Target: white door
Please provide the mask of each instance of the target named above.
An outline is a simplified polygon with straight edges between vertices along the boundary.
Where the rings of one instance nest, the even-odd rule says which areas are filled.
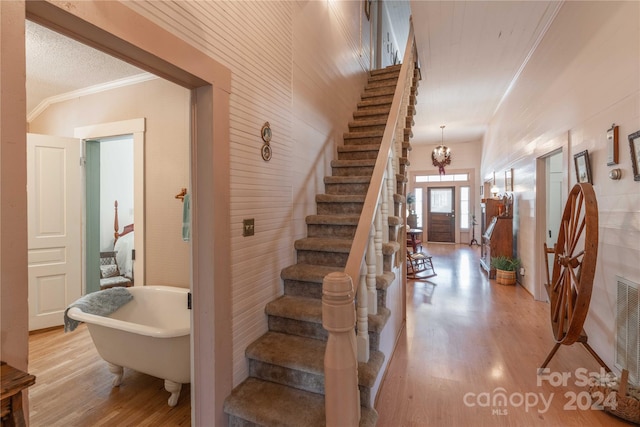
[[[547,216],[546,220],[547,228],[546,238],[548,247],[552,248],[557,241],[560,224],[563,212],[562,191],[563,180],[562,157],[561,152],[547,158],[547,201],[546,205],[547,209]]]
[[[76,139],[33,134],[27,134],[27,147],[28,237],[29,325],[29,330],[33,330],[62,325],[64,311],[67,306],[81,296],[82,289],[81,274],[81,203],[80,141]]]

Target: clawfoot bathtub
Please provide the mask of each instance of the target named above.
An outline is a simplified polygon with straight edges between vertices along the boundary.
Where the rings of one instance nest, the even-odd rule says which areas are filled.
[[[116,375],[113,381],[113,387],[121,385],[124,367],[163,379],[166,390],[171,393],[168,403],[171,407],[177,404],[182,385],[190,382],[190,311],[187,307],[188,289],[164,286],[141,286],[128,288],[133,297],[131,301],[107,317],[85,313],[75,306],[67,312],[70,318],[86,323],[98,353],[108,364],[110,371]]]

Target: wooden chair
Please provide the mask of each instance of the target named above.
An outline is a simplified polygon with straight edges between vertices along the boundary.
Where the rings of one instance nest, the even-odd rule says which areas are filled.
[[[426,278],[436,276],[436,275],[431,256],[422,252],[410,253],[407,250],[407,278]],[[417,275],[424,272],[428,272],[428,275]]]
[[[100,275],[100,286],[101,290],[116,287],[129,287],[133,286],[132,280],[122,275],[121,275],[116,262],[116,251],[100,252],[100,266],[101,270]]]

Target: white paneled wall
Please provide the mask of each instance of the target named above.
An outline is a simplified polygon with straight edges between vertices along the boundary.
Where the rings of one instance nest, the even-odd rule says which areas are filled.
[[[282,294],[281,269],[295,262],[294,240],[306,234],[304,216],[315,212],[314,194],[324,191],[322,179],[330,170],[330,162],[363,89],[370,61],[369,24],[364,16],[361,1],[294,1],[162,2],[126,2],[130,7],[208,54],[231,70],[232,81],[230,101],[231,191],[232,270],[234,386],[248,375],[244,353],[246,346],[268,329],[264,305]],[[262,161],[260,130],[266,120],[271,124],[273,157],[269,162]],[[255,218],[255,236],[242,237],[242,220],[246,218]]]
[[[518,221],[517,251],[529,273],[534,270],[534,253],[543,249],[535,246],[536,208],[536,159],[562,146],[565,151],[567,189],[576,182],[572,155],[583,150],[589,150],[593,181],[599,208],[599,252],[590,310],[585,327],[591,344],[608,365],[613,367],[616,288],[616,274],[637,283],[640,277],[640,182],[633,181],[627,135],[640,129],[640,2],[565,2],[551,27],[493,120],[484,141],[482,168],[484,175],[514,167],[514,175]],[[624,176],[618,181],[609,180],[608,173],[614,167],[606,166],[606,132],[613,122],[619,125],[619,166]],[[533,283],[532,276],[525,276],[525,285],[533,293],[538,283]]]

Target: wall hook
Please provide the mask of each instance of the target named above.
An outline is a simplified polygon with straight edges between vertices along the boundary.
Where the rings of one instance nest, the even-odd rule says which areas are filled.
[[[187,194],[187,190],[186,188],[182,188],[181,192],[175,196],[176,199],[180,199],[183,203],[184,200],[184,196]]]

